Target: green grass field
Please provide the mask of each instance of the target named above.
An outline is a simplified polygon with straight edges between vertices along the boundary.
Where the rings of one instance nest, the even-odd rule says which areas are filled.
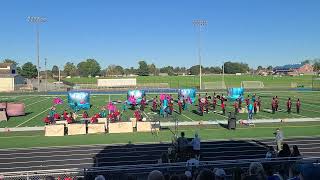
[[[141,133],[133,132],[135,133],[111,134],[81,135],[75,136],[53,137],[45,137],[43,131],[25,132],[12,132],[0,133],[0,148],[19,148],[36,147],[59,146],[81,145],[96,144],[111,144],[143,143],[149,143],[170,142],[173,136],[173,134],[168,130],[161,130],[157,136],[150,133]],[[255,139],[272,138],[274,137],[273,133],[277,127],[281,127],[286,138],[301,136],[315,136],[320,135],[320,123],[310,123],[303,123],[259,124],[254,127],[239,126],[236,131],[229,131],[222,127],[218,126],[203,126],[181,127],[179,128],[179,132],[184,131],[187,137],[192,137],[196,131],[198,132],[202,140],[232,139],[237,139],[244,138]]]
[[[297,83],[297,85],[302,85],[309,88],[312,86],[312,76],[308,75],[292,77],[288,76],[279,77],[267,76],[258,76],[244,75],[240,76],[230,75],[225,75],[225,83],[227,87],[239,87],[242,81],[263,81],[265,88],[291,88],[291,83]],[[164,83],[168,83],[171,88],[194,87],[199,86],[199,76],[137,76],[137,85]],[[97,78],[90,78],[80,77],[82,78],[77,78],[63,79],[66,81],[71,82],[77,84],[97,84]],[[209,75],[207,76],[203,76],[202,79],[203,82],[209,82],[222,81],[222,75]],[[106,77],[109,78],[115,78],[113,77]]]
[[[302,103],[301,114],[295,114],[295,106],[293,106],[293,111],[290,115],[284,111],[273,114],[266,112],[260,112],[254,116],[254,119],[275,119],[279,118],[283,119],[294,118],[311,118],[320,117],[320,92],[304,92],[300,91],[279,92],[281,91],[265,92],[255,92],[262,97],[262,109],[270,109],[271,97],[277,95],[280,99],[280,109],[286,109],[286,101],[288,97],[291,97],[293,102],[299,97]],[[49,109],[52,105],[52,99],[56,96],[42,95],[18,95],[14,96],[0,96],[2,102],[4,100],[21,102],[25,103],[27,116],[12,117],[6,122],[4,121],[0,122],[0,127],[23,127],[44,126],[42,119],[46,116],[49,111]],[[228,117],[218,113],[214,113],[210,111],[208,114],[204,114],[204,116],[200,116],[194,112],[198,107],[191,105],[188,110],[183,112],[182,115],[175,113],[173,114],[180,121],[212,121],[225,119]],[[100,107],[105,105],[109,102],[109,98],[113,101],[117,100],[124,101],[127,95],[92,95],[91,97],[92,108],[88,111],[90,116],[99,111]],[[151,104],[146,109],[143,115],[148,117],[153,116],[160,119],[162,121],[166,121],[173,118],[163,118],[159,116],[151,111]],[[133,110],[129,110],[123,113],[123,120],[125,121],[132,117],[133,117]],[[58,105],[57,110],[60,114],[64,109],[71,111],[67,106],[67,102],[62,105]],[[233,111],[232,103],[228,102],[227,105],[227,111]],[[248,114],[239,114],[237,118],[240,119],[246,119]],[[156,94],[150,94],[146,97],[151,100]],[[59,96],[66,101],[66,95]],[[121,104],[117,104],[118,108],[121,109]],[[173,107],[177,110],[178,108],[177,104]],[[177,98],[175,94],[173,98]],[[219,106],[216,110],[220,110]]]

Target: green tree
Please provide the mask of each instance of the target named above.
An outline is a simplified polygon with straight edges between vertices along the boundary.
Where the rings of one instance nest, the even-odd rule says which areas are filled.
[[[64,73],[68,76],[75,76],[77,72],[77,69],[75,65],[73,64],[75,63],[67,62],[64,66]]]
[[[5,59],[1,62],[6,63],[11,63],[15,65],[16,66],[19,64],[15,61],[10,59]]]
[[[248,64],[243,63],[233,62],[232,62],[229,61],[224,63],[224,67],[225,73],[230,74],[241,73],[245,73],[249,71],[249,67]]]
[[[24,64],[21,69],[21,73],[20,75],[26,78],[33,78],[37,77],[37,72],[38,74],[37,67],[30,62],[28,62]]]
[[[320,61],[318,61],[314,63],[313,66],[313,70],[316,71],[320,71]]]
[[[264,68],[262,66],[258,66],[257,69],[258,70],[262,70]]]
[[[302,65],[309,64],[311,64],[311,60],[305,60],[301,62]]]
[[[190,74],[193,75],[199,75],[200,73],[200,65],[195,65],[189,68],[189,70]],[[203,73],[205,69],[203,68],[205,67],[201,66],[202,68],[202,73]]]
[[[148,67],[149,73],[155,76],[159,75],[159,71],[156,67],[155,64],[151,63],[153,64],[148,65]]]
[[[52,74],[56,76],[60,75],[59,74],[59,67],[55,65],[52,67]]]
[[[95,77],[93,76],[99,75],[101,68],[99,63],[94,59],[88,59],[85,61],[80,62],[77,66],[80,76],[86,77],[89,76]]]
[[[268,66],[267,69],[268,70],[270,71],[274,69],[273,68],[272,66]]]
[[[139,68],[137,70],[137,74],[140,76],[147,76],[149,75],[149,71],[147,63],[144,61],[139,61],[138,64],[139,64]]]
[[[160,68],[160,73],[166,73],[170,76],[176,75],[174,74],[177,72],[174,71],[174,67],[170,66],[168,66]]]

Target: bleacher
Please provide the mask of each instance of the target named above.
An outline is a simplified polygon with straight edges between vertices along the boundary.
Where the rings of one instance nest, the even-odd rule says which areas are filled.
[[[151,170],[158,169],[166,173],[185,172],[185,162],[177,162],[166,164],[158,164],[158,160],[163,152],[167,152],[171,144],[169,143],[162,143],[160,144],[138,144],[116,145],[107,146],[101,145],[64,147],[57,147],[41,148],[2,150],[0,152],[0,168],[0,174],[19,177],[22,174],[30,176],[39,176],[42,171],[53,169],[65,169],[66,174],[68,170],[77,171],[79,176],[85,176],[92,177],[101,174],[105,175],[108,179],[117,179],[120,173],[124,173],[139,176],[146,176]],[[259,141],[249,140],[213,141],[201,142],[201,167],[211,168],[219,167],[224,168],[229,176],[232,175],[232,169],[239,166],[247,168],[250,162],[256,161],[263,162],[267,151],[267,146],[275,144],[273,139]],[[320,140],[319,138],[311,138],[307,139],[300,139],[286,140],[290,144],[298,144],[302,154],[306,157],[310,157],[315,158],[319,157],[320,149],[317,147]]]

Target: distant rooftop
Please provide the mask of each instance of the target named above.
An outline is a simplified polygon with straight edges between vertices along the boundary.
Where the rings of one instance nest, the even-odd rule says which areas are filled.
[[[288,65],[281,66],[277,66],[272,69],[277,71],[281,70],[289,70],[298,69],[302,67],[304,65],[302,64],[286,64]]]

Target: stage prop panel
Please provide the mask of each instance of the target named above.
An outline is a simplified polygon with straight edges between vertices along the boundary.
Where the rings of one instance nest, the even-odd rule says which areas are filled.
[[[7,103],[6,108],[7,115],[10,117],[19,116],[24,116],[25,114],[25,107],[24,103]]]
[[[68,124],[68,135],[75,135],[86,134],[86,125],[84,124]]]
[[[152,122],[137,122],[137,132],[151,132],[151,127],[152,129],[151,123]]]
[[[63,125],[46,125],[45,128],[45,136],[64,136],[65,128],[65,126]]]
[[[105,124],[88,124],[88,134],[103,133],[105,133],[106,127],[105,129]]]
[[[111,133],[129,133],[133,132],[133,127],[132,122],[116,122],[114,123],[109,123],[108,126],[108,132]]]

